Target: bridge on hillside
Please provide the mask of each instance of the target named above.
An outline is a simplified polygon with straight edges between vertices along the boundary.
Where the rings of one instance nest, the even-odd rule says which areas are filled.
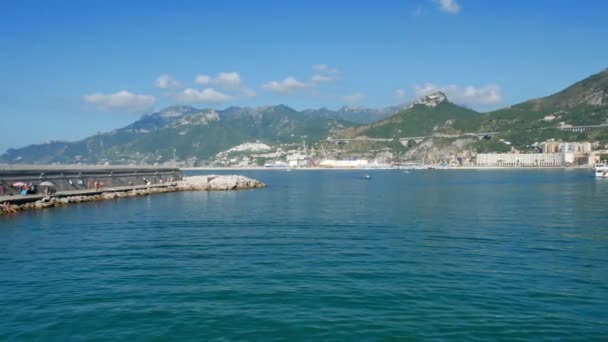
[[[482,138],[486,136],[494,136],[500,132],[485,132],[483,133],[472,133],[450,134],[437,134],[422,136],[402,137],[397,139],[404,145],[413,140],[418,143],[428,138],[453,138],[471,137]],[[347,138],[334,138],[330,137],[326,140],[334,142],[389,142],[394,141],[394,138],[371,138],[367,137]]]
[[[584,132],[592,129],[603,128],[608,127],[608,124],[598,124],[600,125],[595,125],[575,126],[567,126],[559,127],[562,131],[573,132]]]
[[[404,145],[413,140],[418,143],[428,138],[450,138],[452,139],[466,137],[471,137],[482,138],[486,136],[493,136],[498,134],[501,132],[484,132],[480,133],[472,133],[450,134],[435,134],[424,136],[401,137],[397,139]],[[330,137],[326,140],[334,142],[389,142],[394,141],[394,138],[372,138],[368,137],[346,138],[334,138]],[[558,127],[560,130],[568,132],[583,132],[595,129],[608,128],[608,122],[607,124],[573,126]],[[548,128],[540,128],[540,130],[550,129]]]

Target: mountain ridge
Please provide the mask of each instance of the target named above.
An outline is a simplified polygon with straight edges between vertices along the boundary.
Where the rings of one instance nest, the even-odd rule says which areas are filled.
[[[53,142],[46,144],[35,144],[16,149],[10,149],[0,156],[0,160],[9,163],[105,163],[154,163],[168,161],[173,155],[174,150],[181,159],[193,158],[200,159],[209,158],[217,153],[249,140],[260,140],[275,144],[299,142],[303,141],[313,142],[327,135],[331,130],[352,125],[352,123],[342,120],[305,114],[285,105],[256,107],[230,107],[225,110],[201,109],[189,106],[169,106],[158,111],[144,115],[130,125],[73,142]]]
[[[244,142],[258,140],[272,144],[312,143],[331,136],[351,138],[366,137],[391,139],[410,136],[488,132],[499,132],[498,137],[513,142],[513,146],[525,146],[541,139],[568,139],[572,140],[591,139],[608,142],[608,132],[604,130],[576,134],[564,132],[561,128],[566,126],[608,124],[608,68],[555,93],[489,112],[483,113],[452,103],[444,93],[436,92],[407,103],[377,109],[344,106],[335,111],[327,108],[296,110],[284,104],[274,106],[242,107],[232,106],[222,110],[184,106],[171,106],[144,115],[129,125],[105,133],[97,134],[75,142],[55,141],[8,150],[0,156],[0,161],[11,163],[98,163],[102,162],[121,163],[154,163],[168,161],[175,151],[180,159],[204,159]],[[373,122],[363,122],[374,118]]]

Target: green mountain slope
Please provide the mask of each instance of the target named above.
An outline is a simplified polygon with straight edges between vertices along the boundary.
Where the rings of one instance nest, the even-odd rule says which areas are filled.
[[[501,131],[546,128],[557,128],[562,124],[575,126],[584,125],[595,125],[608,123],[608,69],[591,76],[559,92],[546,97],[531,100],[482,115],[476,126],[482,130]]]
[[[498,137],[511,141],[517,146],[550,139],[579,140],[605,140],[608,135],[608,127],[604,129],[600,128],[585,132],[573,133],[561,129],[568,126],[608,125],[608,69],[578,82],[559,92],[546,97],[531,100],[491,112],[480,114],[474,111],[454,104],[448,101],[444,94],[437,93],[418,100],[411,106],[385,119],[374,123],[346,129],[338,133],[336,137],[354,137],[387,138],[449,134],[499,132]]]
[[[419,136],[425,136],[437,133],[449,133],[462,132],[467,127],[462,123],[468,120],[477,118],[481,115],[473,110],[456,105],[448,101],[444,93],[438,92],[417,100],[409,106],[393,115],[383,120],[370,124],[346,129],[338,133],[338,137],[349,137],[364,136],[372,138],[395,138]]]
[[[561,91],[546,97],[531,100],[515,105],[484,114],[477,118],[462,123],[470,129],[481,132],[500,132],[499,137],[509,140],[517,146],[521,146],[548,139],[558,139],[574,141],[589,140],[595,140],[604,141],[608,135],[608,128],[599,128],[584,132],[575,133],[562,130],[561,128],[571,126],[603,125],[608,124],[608,69],[591,76]]]
[[[384,107],[379,109],[370,108],[358,106],[357,107],[345,106],[342,107],[337,110],[333,110],[325,108],[304,110],[303,113],[314,116],[319,116],[361,124],[368,124],[374,122],[379,121],[388,117],[403,109],[408,104],[399,104],[397,105]]]
[[[348,122],[332,118],[305,114],[283,105],[254,108],[243,108],[233,107],[220,111],[182,106],[170,107],[158,112],[146,115],[132,124],[114,131],[97,135],[75,142],[57,142],[27,146],[23,148],[9,150],[0,157],[1,161],[11,163],[123,163],[144,163],[148,164],[172,160],[174,156],[180,160],[195,158],[200,160],[209,158],[222,151],[244,142],[258,140],[272,144],[312,142],[325,137],[332,131],[353,125]]]

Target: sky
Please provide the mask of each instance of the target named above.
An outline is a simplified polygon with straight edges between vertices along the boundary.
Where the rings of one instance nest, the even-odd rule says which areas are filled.
[[[8,1],[0,2],[0,150],[52,140],[74,140],[127,125],[143,114],[177,104],[220,109],[232,106],[254,106],[284,104],[297,109],[350,106],[380,107],[401,103],[438,90],[444,91],[451,101],[482,111],[488,111],[552,93],[608,67],[608,1],[598,0],[497,0],[305,1],[64,1]]]

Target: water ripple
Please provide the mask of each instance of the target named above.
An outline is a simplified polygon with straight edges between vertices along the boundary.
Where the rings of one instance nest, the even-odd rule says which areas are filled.
[[[214,340],[306,340],[455,339],[463,340],[604,339],[608,334],[608,182],[599,182],[584,172],[556,171],[492,172],[402,172],[376,171],[371,182],[362,182],[358,172],[253,172],[248,175],[273,185],[265,190],[227,193],[174,193],[134,199],[85,204],[0,219],[0,339],[25,340],[29,339]]]

